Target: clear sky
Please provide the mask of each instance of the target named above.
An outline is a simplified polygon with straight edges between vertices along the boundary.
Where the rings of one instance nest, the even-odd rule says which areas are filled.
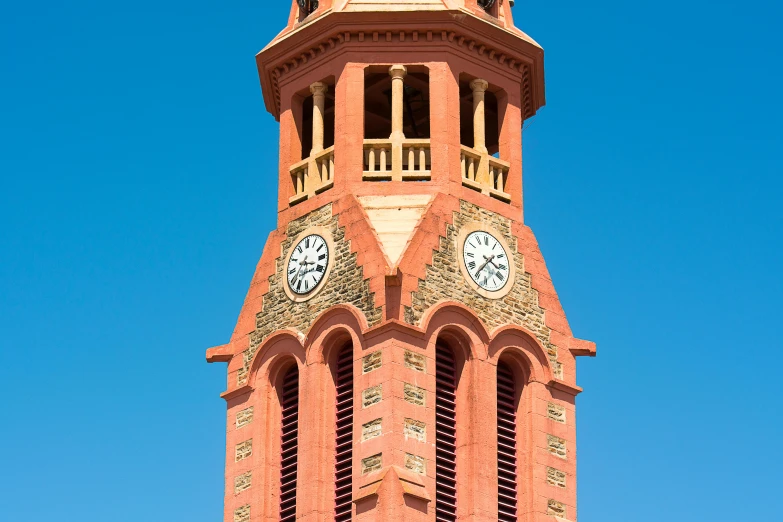
[[[222,517],[225,365],[206,365],[204,349],[228,340],[268,232],[275,226],[277,124],[264,110],[253,56],[282,28],[287,18],[289,1],[215,1],[43,2],[5,2],[0,15],[0,494],[0,520],[12,522],[214,522]],[[576,336],[598,342],[599,358],[579,361],[578,382],[587,390],[578,399],[580,522],[726,522],[779,519],[782,507],[783,430],[781,388],[781,215],[783,120],[781,73],[783,6],[771,0],[516,1],[516,23],[546,48],[547,104],[524,132],[526,219],[537,235]]]

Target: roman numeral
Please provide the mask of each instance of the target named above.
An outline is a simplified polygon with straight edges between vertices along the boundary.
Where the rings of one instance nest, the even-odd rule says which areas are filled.
[[[488,236],[484,236],[484,242],[485,246],[488,246],[489,240]]]
[[[327,258],[326,254],[323,254],[319,256],[318,260],[321,261]]]
[[[301,289],[302,284],[302,280],[299,280],[296,287],[297,292],[299,292]]]
[[[301,245],[299,245],[296,250],[297,252],[301,254],[303,251]]]
[[[310,239],[309,237],[305,239],[305,248],[309,248],[310,243]]]
[[[291,268],[288,272],[289,275],[293,274],[298,270],[295,268]]]
[[[309,284],[306,280],[305,282],[305,291],[308,291],[309,289]]]
[[[500,264],[499,263],[498,268],[502,270],[506,270],[508,267],[504,264]]]
[[[496,256],[498,260],[499,259],[505,258],[505,255],[504,254],[500,254]]]
[[[325,266],[323,265],[319,265],[317,266],[316,267],[316,271],[323,273],[325,270]]]
[[[467,256],[471,258],[474,258],[475,257],[474,253],[466,253]]]
[[[321,243],[317,250],[317,252],[319,252],[324,248],[324,244],[322,243]]]
[[[475,268],[476,267],[476,263],[474,261],[470,261],[472,262],[469,262],[468,266],[471,270]]]
[[[500,281],[504,281],[504,277],[502,273],[500,272],[496,272],[495,275]]]

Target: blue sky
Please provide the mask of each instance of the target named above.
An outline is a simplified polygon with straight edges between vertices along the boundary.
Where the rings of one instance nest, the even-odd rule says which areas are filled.
[[[277,125],[263,106],[253,57],[285,24],[289,2],[138,1],[131,3],[79,2],[6,2],[0,20],[0,306],[0,519],[11,521],[214,522],[222,513],[225,366],[204,363],[204,349],[227,342],[265,240],[274,223]],[[780,2],[567,0],[555,3],[517,0],[516,23],[546,47],[548,104],[524,131],[526,221],[536,233],[576,336],[598,342],[599,358],[579,361],[579,488],[580,522],[734,522],[774,516],[782,511],[783,411],[778,373],[783,362],[780,339],[783,248],[779,194],[783,188],[781,75]]]

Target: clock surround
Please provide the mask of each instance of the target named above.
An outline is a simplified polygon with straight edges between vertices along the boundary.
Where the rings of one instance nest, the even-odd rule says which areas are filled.
[[[329,229],[322,227],[312,227],[302,232],[293,240],[285,258],[281,275],[285,280],[283,287],[288,298],[292,301],[298,303],[308,301],[317,295],[327,283],[334,263],[333,257],[335,250],[334,240]],[[293,288],[289,272],[291,268],[292,259],[296,260],[298,247],[305,251],[304,245],[308,238],[313,238],[316,242],[322,241],[325,248],[326,262],[320,278],[315,277],[314,286],[302,292]],[[314,267],[323,266],[318,264],[317,257],[310,262]]]
[[[515,260],[515,254],[501,233],[489,225],[482,223],[474,223],[463,226],[456,238],[456,246],[460,271],[467,285],[480,295],[488,299],[499,299],[505,297],[513,288],[515,281],[515,276],[517,268]],[[495,240],[503,250],[507,260],[507,276],[504,276],[505,281],[501,287],[495,289],[483,287],[479,282],[474,279],[473,274],[465,262],[466,254],[465,246],[469,237],[475,233],[486,234]]]

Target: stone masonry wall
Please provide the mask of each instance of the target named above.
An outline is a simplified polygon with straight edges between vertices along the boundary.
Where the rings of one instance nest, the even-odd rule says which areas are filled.
[[[459,212],[454,215],[453,224],[447,224],[447,237],[441,237],[439,250],[434,253],[432,264],[427,266],[425,279],[419,280],[418,289],[412,295],[412,307],[405,306],[405,321],[411,324],[417,324],[428,309],[444,300],[453,300],[464,304],[473,310],[490,330],[503,325],[512,324],[523,326],[534,334],[547,350],[556,376],[560,376],[560,365],[557,361],[557,347],[550,342],[550,329],[545,325],[544,316],[545,310],[538,305],[538,294],[531,286],[531,275],[523,270],[524,260],[517,247],[517,238],[511,233],[511,220],[462,200]],[[475,292],[466,282],[460,270],[456,240],[462,227],[473,222],[485,223],[501,233],[513,252],[516,270],[514,288],[502,299],[488,299]]]
[[[329,204],[289,223],[287,229],[287,238],[282,244],[282,254],[276,260],[276,270],[269,280],[269,291],[263,297],[262,311],[256,315],[256,329],[251,335],[250,348],[243,353],[243,367],[238,376],[239,385],[246,383],[249,366],[259,346],[272,333],[283,328],[294,328],[302,332],[307,332],[319,314],[338,304],[352,304],[364,313],[370,326],[378,324],[382,317],[382,308],[374,308],[374,294],[370,292],[369,283],[365,280],[362,268],[356,263],[356,254],[351,252],[350,242],[345,240],[345,229],[338,226],[338,218],[332,215],[332,205]],[[290,300],[283,289],[286,283],[284,262],[287,254],[297,236],[309,228],[318,226],[329,229],[332,234],[335,248],[331,261],[334,265],[324,286],[315,297],[305,302],[295,303]]]

